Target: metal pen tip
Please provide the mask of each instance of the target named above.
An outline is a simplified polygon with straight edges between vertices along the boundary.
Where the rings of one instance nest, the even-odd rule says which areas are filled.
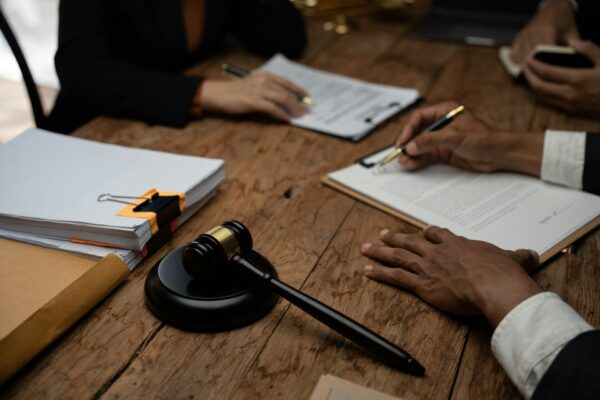
[[[383,159],[378,163],[378,166],[383,166],[387,164],[392,161],[399,156],[405,152],[404,147],[397,147],[393,152],[389,154]]]

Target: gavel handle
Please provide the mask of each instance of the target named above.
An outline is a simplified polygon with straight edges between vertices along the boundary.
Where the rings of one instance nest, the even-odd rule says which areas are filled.
[[[426,369],[406,352],[373,331],[308,295],[296,289],[277,279],[270,274],[263,271],[241,255],[237,254],[233,256],[232,261],[264,280],[271,290],[292,303],[321,322],[345,337],[374,354],[384,362],[394,367],[417,376],[424,376]]]

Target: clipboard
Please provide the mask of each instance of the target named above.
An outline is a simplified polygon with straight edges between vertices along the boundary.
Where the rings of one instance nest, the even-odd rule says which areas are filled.
[[[98,261],[91,260],[56,250],[0,238],[0,355],[0,385],[4,382],[61,335],[127,278],[130,272],[126,264],[118,257],[111,254]]]
[[[325,185],[368,205],[373,207],[396,218],[422,229],[429,225],[429,223],[402,212],[381,202],[377,198],[363,194],[333,179],[328,175],[321,177],[321,182]],[[600,225],[600,215],[590,220],[575,231],[571,233],[550,248],[539,255],[540,265],[541,265],[596,228]],[[375,163],[366,161],[389,147],[387,145],[385,148],[377,150],[357,160],[353,165],[360,165],[364,168],[370,169],[374,167]]]

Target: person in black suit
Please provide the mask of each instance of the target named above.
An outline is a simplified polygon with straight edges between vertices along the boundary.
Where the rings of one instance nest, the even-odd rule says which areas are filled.
[[[305,95],[305,91],[285,79],[266,73],[258,74],[239,80],[204,80],[200,77],[183,75],[182,71],[214,53],[230,34],[249,50],[266,58],[279,52],[291,58],[300,56],[306,44],[306,37],[303,18],[288,0],[61,0],[59,11],[59,43],[55,61],[61,89],[50,117],[50,125],[55,131],[69,132],[89,120],[99,115],[137,119],[153,124],[162,124],[180,127],[190,119],[209,111],[236,114],[262,112],[283,120],[307,112],[292,95],[292,91]]]
[[[545,292],[526,272],[537,265],[537,254],[528,250],[506,251],[486,242],[470,240],[456,235],[445,229],[433,226],[415,234],[407,234],[386,229],[380,232],[381,243],[364,243],[361,248],[362,253],[376,262],[363,267],[367,277],[413,292],[427,303],[450,313],[462,315],[484,315],[495,330],[491,340],[492,351],[515,385],[526,399],[600,399],[600,330],[595,329],[555,293]]]
[[[516,37],[512,45],[511,57],[522,66],[524,75],[535,93],[541,100],[571,112],[596,117],[600,116],[600,31],[597,26],[600,15],[600,3],[596,0],[548,0],[541,3],[538,12]],[[533,59],[530,54],[537,44],[560,45],[568,45],[587,57],[596,65],[592,68],[578,69],[552,66]]]
[[[600,399],[600,332],[589,324],[556,294],[544,291],[527,273],[538,265],[538,255],[530,250],[506,251],[486,242],[469,240],[437,227],[429,227],[415,235],[385,229],[380,233],[381,243],[364,243],[361,248],[362,253],[377,263],[364,266],[364,274],[370,278],[412,291],[428,303],[447,312],[464,315],[483,314],[495,329],[492,339],[492,351],[520,392],[528,399]],[[457,167],[482,172],[511,171],[538,176],[549,181],[600,194],[600,133],[554,131],[523,133],[502,132],[489,126],[466,111],[441,130],[414,135],[456,107],[457,103],[449,102],[419,109],[412,114],[399,136],[397,146],[406,145],[407,154],[400,157],[400,162],[407,170],[416,170],[436,162],[448,163]]]

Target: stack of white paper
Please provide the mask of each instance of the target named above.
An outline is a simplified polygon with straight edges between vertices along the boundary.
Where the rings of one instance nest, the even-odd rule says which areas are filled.
[[[147,219],[125,217],[116,215],[126,204],[110,201],[97,201],[101,194],[139,197],[154,188],[160,191],[185,193],[185,208],[177,223],[182,223],[203,205],[214,193],[217,186],[225,177],[223,160],[177,155],[100,143],[52,133],[32,128],[5,145],[0,146],[0,186],[2,193],[0,200],[0,236],[99,258],[110,252],[120,255],[132,268],[139,260],[141,251],[152,235],[150,224]],[[111,245],[115,248],[76,244],[75,241],[97,242]]]

